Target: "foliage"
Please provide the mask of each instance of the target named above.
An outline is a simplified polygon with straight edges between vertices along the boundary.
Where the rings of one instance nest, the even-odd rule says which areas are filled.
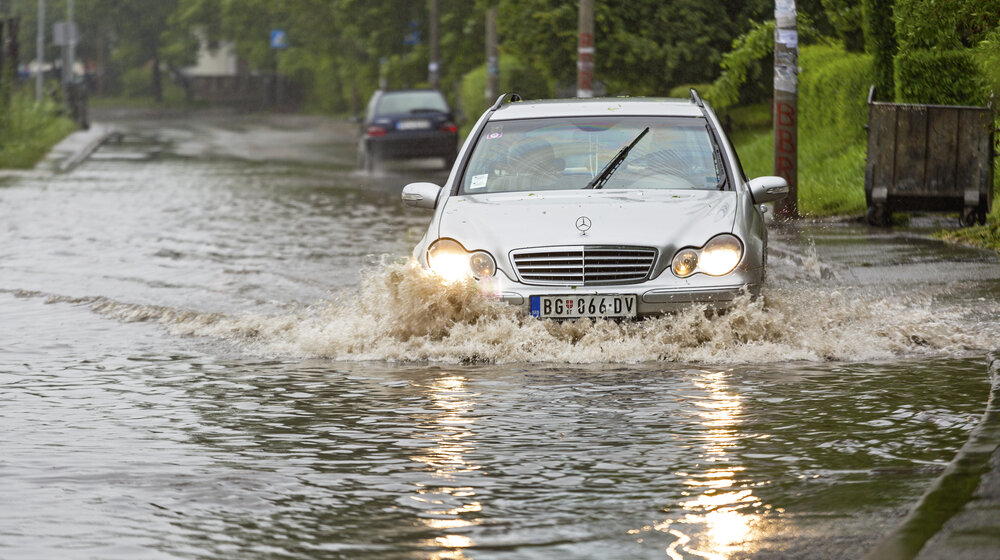
[[[862,0],[821,0],[826,15],[836,32],[844,47],[850,52],[863,52],[865,47],[865,39],[862,22],[863,18]]]
[[[724,55],[721,62],[722,73],[712,86],[711,97],[713,105],[722,108],[734,105],[740,102],[747,81],[759,81],[765,74],[761,60],[774,52],[774,33],[775,25],[773,20],[754,25],[748,32],[736,38],[733,42],[733,49]]]
[[[874,76],[872,56],[846,52],[842,47],[816,45],[803,47],[800,53],[799,126],[798,173],[799,207],[800,213],[819,216],[863,213],[865,207],[864,192],[864,172],[866,152],[864,125],[867,119],[866,106],[866,91]],[[773,139],[769,128],[754,132],[736,132],[734,139],[746,171],[751,176],[768,175],[773,173]]]
[[[994,205],[992,212],[987,216],[987,224],[958,229],[936,232],[935,236],[945,240],[1000,251],[1000,205]]]
[[[7,112],[3,132],[0,136],[0,169],[9,168],[27,169],[32,167],[58,142],[75,129],[75,125],[71,120],[60,114],[58,102],[47,100],[40,104],[35,104],[32,93],[24,89],[12,95],[10,108]]]
[[[896,34],[900,52],[918,49],[955,49],[975,47],[1000,25],[1000,0],[896,0],[894,11],[896,22]]]
[[[750,20],[760,20],[774,8],[770,1],[756,0],[740,3],[716,3],[697,0],[674,0],[663,2],[638,2],[627,0],[607,0],[595,4],[595,77],[605,85],[609,94],[663,95],[673,84],[710,81],[715,75],[723,53],[730,49],[731,38],[747,30]],[[505,50],[564,89],[571,90],[576,78],[577,4],[563,0],[508,0],[500,3],[499,24]]]
[[[1000,95],[1000,26],[997,26],[979,45],[976,52],[976,58],[980,65],[980,69],[988,91]]]
[[[499,60],[499,93],[510,92],[517,92],[525,99],[550,98],[552,94],[552,86],[541,76],[527,68],[522,63],[512,56],[501,53]],[[483,64],[465,75],[461,83],[459,106],[468,121],[475,121],[493,100],[487,101],[484,95],[486,80],[486,65]]]
[[[900,52],[895,59],[895,67],[896,99],[901,102],[925,103],[951,105],[984,105],[987,100],[984,81],[973,51],[969,49],[941,50],[918,49]]]
[[[895,91],[894,80],[894,61],[897,51],[897,47],[895,35],[895,23],[893,19],[893,0],[863,0],[862,10],[863,18],[864,39],[867,52],[873,56],[875,76],[874,83],[878,99],[891,101]]]

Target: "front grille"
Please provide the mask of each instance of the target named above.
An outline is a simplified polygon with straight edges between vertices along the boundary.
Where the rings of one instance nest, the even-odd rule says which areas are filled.
[[[543,248],[517,250],[512,252],[512,260],[517,273],[523,282],[529,284],[590,285],[639,283],[647,279],[656,260],[657,249],[647,247],[613,246],[577,246],[573,247]]]

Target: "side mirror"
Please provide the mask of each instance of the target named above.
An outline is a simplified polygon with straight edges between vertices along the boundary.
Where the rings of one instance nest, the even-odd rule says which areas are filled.
[[[748,182],[752,198],[755,204],[759,204],[781,200],[787,196],[789,191],[788,183],[784,178],[775,176],[765,176],[752,179]]]
[[[432,183],[426,182],[418,182],[406,185],[402,191],[402,199],[403,203],[409,206],[421,208],[435,209],[442,187]]]

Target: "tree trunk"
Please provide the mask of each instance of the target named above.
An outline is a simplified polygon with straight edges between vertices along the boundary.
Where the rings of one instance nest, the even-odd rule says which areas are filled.
[[[157,103],[161,103],[163,101],[162,78],[160,68],[160,61],[158,51],[154,56],[152,62],[153,64],[152,69],[151,82],[154,97]]]

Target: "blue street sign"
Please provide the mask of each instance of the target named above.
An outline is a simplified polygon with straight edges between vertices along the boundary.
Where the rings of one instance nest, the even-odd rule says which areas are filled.
[[[287,33],[283,30],[275,29],[270,32],[270,46],[274,49],[283,49],[288,48]]]
[[[421,38],[421,34],[419,28],[419,22],[415,21],[410,21],[408,24],[408,33],[404,36],[403,41],[404,45],[410,46],[419,45]]]

